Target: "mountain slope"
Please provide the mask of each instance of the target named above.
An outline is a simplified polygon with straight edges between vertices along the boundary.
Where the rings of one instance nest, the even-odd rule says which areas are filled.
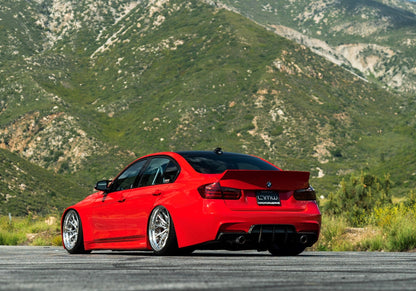
[[[36,166],[13,154],[7,151],[0,149],[0,157],[1,161],[0,168],[0,206],[1,214],[4,215],[11,212],[13,215],[34,213],[35,214],[41,213],[43,214],[60,211],[65,207],[78,201],[84,197],[84,193],[90,189],[79,185],[75,182],[52,173],[38,166]]]
[[[398,194],[415,185],[416,177],[411,175],[404,183],[403,174],[389,169],[405,160],[414,169],[416,160],[407,158],[408,153],[415,149],[414,122],[400,106],[410,104],[407,100],[382,89],[312,53],[308,48],[278,36],[237,14],[196,1],[76,1],[38,1],[32,4],[31,17],[22,18],[26,26],[38,23],[35,39],[41,40],[38,51],[16,59],[1,75],[0,147],[48,171],[52,177],[59,176],[78,184],[82,192],[97,180],[114,176],[120,168],[135,157],[154,151],[200,149],[209,150],[221,145],[226,151],[245,152],[261,156],[288,170],[312,171],[313,183],[325,195],[336,187],[340,175],[366,168],[380,174],[391,172],[394,181],[398,181]],[[16,193],[10,194],[4,187],[0,211],[10,210],[10,203],[33,204]],[[24,1],[8,2],[9,11],[18,11]],[[393,147],[395,139],[408,146]],[[22,42],[20,51],[29,50]],[[0,25],[9,26],[8,22],[2,20]],[[62,194],[75,197],[74,192]],[[64,202],[55,205],[60,210]],[[50,181],[48,186],[59,188]],[[62,191],[54,191],[60,197]]]
[[[416,90],[416,71],[415,67],[416,45],[416,3],[400,0],[356,0],[348,1],[330,0],[298,1],[271,1],[267,0],[253,1],[237,1],[221,0],[216,2],[225,4],[228,8],[237,11],[275,31],[279,34],[306,45],[316,52],[336,63],[355,70],[370,80],[400,91],[413,94]]]

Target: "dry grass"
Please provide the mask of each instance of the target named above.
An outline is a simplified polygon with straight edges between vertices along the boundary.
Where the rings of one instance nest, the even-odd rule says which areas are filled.
[[[0,216],[0,245],[28,245],[39,246],[62,245],[62,242],[60,234],[60,223],[58,217],[50,216],[46,218],[42,217],[37,217],[33,218],[32,216],[24,217],[14,217],[10,218],[6,216]]]

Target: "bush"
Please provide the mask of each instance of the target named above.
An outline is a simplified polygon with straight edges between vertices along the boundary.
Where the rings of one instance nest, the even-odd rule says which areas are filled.
[[[357,178],[351,178],[350,185],[344,181],[339,191],[330,195],[322,208],[328,211],[323,216],[320,239],[312,249],[316,250],[331,251],[407,251],[416,249],[416,196],[414,191],[410,192],[406,200],[396,204],[390,203],[386,203],[386,191],[381,195],[377,194],[371,190],[366,190],[369,197],[363,197],[369,207],[360,209],[350,204],[351,209],[346,209],[347,202],[338,201],[347,197],[351,199],[357,199],[355,195],[360,191],[355,192],[350,189],[357,189],[356,186],[369,185],[368,188],[373,189],[377,189],[376,183],[387,185],[388,179],[381,181],[374,177],[367,178],[362,174],[358,180],[361,184],[357,183]],[[358,201],[354,200],[357,205],[364,205],[363,201]],[[381,201],[371,201],[374,200],[381,196]],[[357,225],[361,227],[352,227]]]
[[[390,191],[391,183],[389,175],[386,175],[383,180],[373,175],[362,172],[359,176],[352,175],[347,182],[344,178],[341,183],[339,190],[335,193],[330,193],[327,203],[325,204],[323,208],[326,213],[333,215],[339,215],[345,218],[351,226],[361,226],[365,225],[368,215],[372,212],[375,207],[379,207],[387,204],[391,204],[391,200]]]
[[[408,251],[416,248],[416,203],[413,201],[411,196],[407,201],[398,205],[390,205],[374,209],[374,210],[369,220],[370,223],[380,228],[384,235],[384,243],[381,249],[391,251]]]
[[[359,244],[359,249],[363,251],[381,251],[385,249],[385,240],[382,234],[376,234],[378,235],[372,237],[366,238]]]
[[[62,244],[62,239],[61,235],[56,235],[56,236],[52,238],[51,245],[54,246],[62,246],[63,242]]]
[[[24,234],[5,232],[7,231],[0,230],[0,245],[18,245],[22,243],[25,239],[25,235]]]

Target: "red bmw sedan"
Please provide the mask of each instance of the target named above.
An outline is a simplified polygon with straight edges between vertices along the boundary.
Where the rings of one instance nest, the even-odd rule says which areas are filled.
[[[138,159],[129,165],[112,181],[99,181],[94,188],[98,191],[64,211],[61,222],[61,231],[64,248],[70,253],[87,253],[93,250],[149,250],[158,255],[190,254],[194,249],[221,249],[234,250],[255,249],[259,251],[268,251],[274,255],[297,255],[316,242],[319,236],[321,221],[321,215],[317,205],[315,191],[309,184],[309,172],[283,171],[266,160],[250,155],[225,152],[218,148],[214,151],[192,151],[155,153]]]

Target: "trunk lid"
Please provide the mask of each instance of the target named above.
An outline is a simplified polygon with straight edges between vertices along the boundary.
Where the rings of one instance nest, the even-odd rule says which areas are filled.
[[[244,190],[248,189],[253,190],[295,190],[308,188],[309,184],[309,172],[295,171],[275,171],[253,170],[226,170],[219,181],[222,186],[236,188]]]
[[[219,180],[221,187],[226,187],[239,189],[243,190],[240,200],[224,200],[226,205],[232,210],[241,211],[302,211],[306,206],[307,202],[303,201],[298,201],[293,198],[293,193],[295,190],[308,188],[310,172],[294,171],[274,171],[252,170],[227,170]]]

